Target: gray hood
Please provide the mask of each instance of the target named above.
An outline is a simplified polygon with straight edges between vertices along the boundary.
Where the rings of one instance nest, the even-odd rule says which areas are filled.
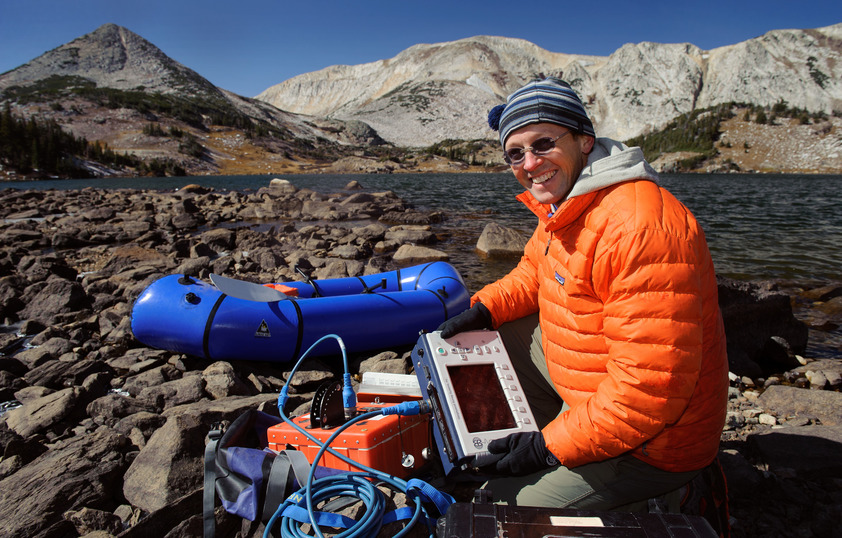
[[[593,149],[589,155],[586,165],[567,197],[567,199],[601,189],[615,184],[634,179],[645,179],[658,183],[658,174],[645,159],[642,150],[638,147],[628,147],[620,142],[605,138],[596,138]]]

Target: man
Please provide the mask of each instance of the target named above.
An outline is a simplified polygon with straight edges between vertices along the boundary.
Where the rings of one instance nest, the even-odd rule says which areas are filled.
[[[501,475],[487,484],[496,500],[511,504],[605,510],[635,510],[645,508],[647,499],[678,490],[715,458],[726,411],[728,375],[724,330],[718,305],[714,268],[702,230],[689,210],[657,183],[658,177],[639,150],[605,138],[595,138],[594,128],[578,96],[566,82],[551,77],[525,85],[489,114],[489,124],[499,132],[505,159],[525,191],[518,197],[540,220],[515,270],[473,295],[470,309],[439,326],[445,338],[466,330],[498,327],[541,429],[540,433],[518,433],[491,443],[489,450],[503,458],[483,470]]]

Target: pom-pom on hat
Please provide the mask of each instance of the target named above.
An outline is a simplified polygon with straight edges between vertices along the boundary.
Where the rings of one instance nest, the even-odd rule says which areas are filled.
[[[488,121],[490,128],[500,131],[500,142],[505,148],[505,141],[513,131],[526,125],[545,122],[557,124],[586,135],[595,136],[594,128],[579,97],[567,82],[554,77],[549,77],[543,80],[530,82],[510,95],[505,105],[498,105],[489,112]]]

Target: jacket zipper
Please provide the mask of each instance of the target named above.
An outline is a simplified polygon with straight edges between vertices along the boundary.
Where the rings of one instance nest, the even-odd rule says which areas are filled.
[[[558,209],[558,206],[555,204],[550,204],[551,210],[548,214],[548,219],[550,219],[554,216]],[[550,246],[550,241],[551,243],[553,233],[550,232],[544,255],[547,257]]]

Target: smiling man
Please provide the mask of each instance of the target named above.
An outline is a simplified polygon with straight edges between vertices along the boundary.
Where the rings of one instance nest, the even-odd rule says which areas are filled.
[[[501,279],[473,295],[470,309],[439,326],[445,338],[470,329],[498,328],[541,428],[538,433],[518,433],[491,443],[489,450],[500,458],[481,471],[500,476],[487,484],[495,499],[509,504],[603,510],[646,510],[647,499],[675,492],[715,459],[726,412],[728,375],[724,330],[718,304],[714,267],[702,230],[689,210],[658,184],[658,177],[639,150],[596,135],[579,97],[565,81],[549,78],[524,85],[489,114],[489,125],[499,131],[505,159],[525,191],[517,197],[538,216],[538,224],[517,267]]]

